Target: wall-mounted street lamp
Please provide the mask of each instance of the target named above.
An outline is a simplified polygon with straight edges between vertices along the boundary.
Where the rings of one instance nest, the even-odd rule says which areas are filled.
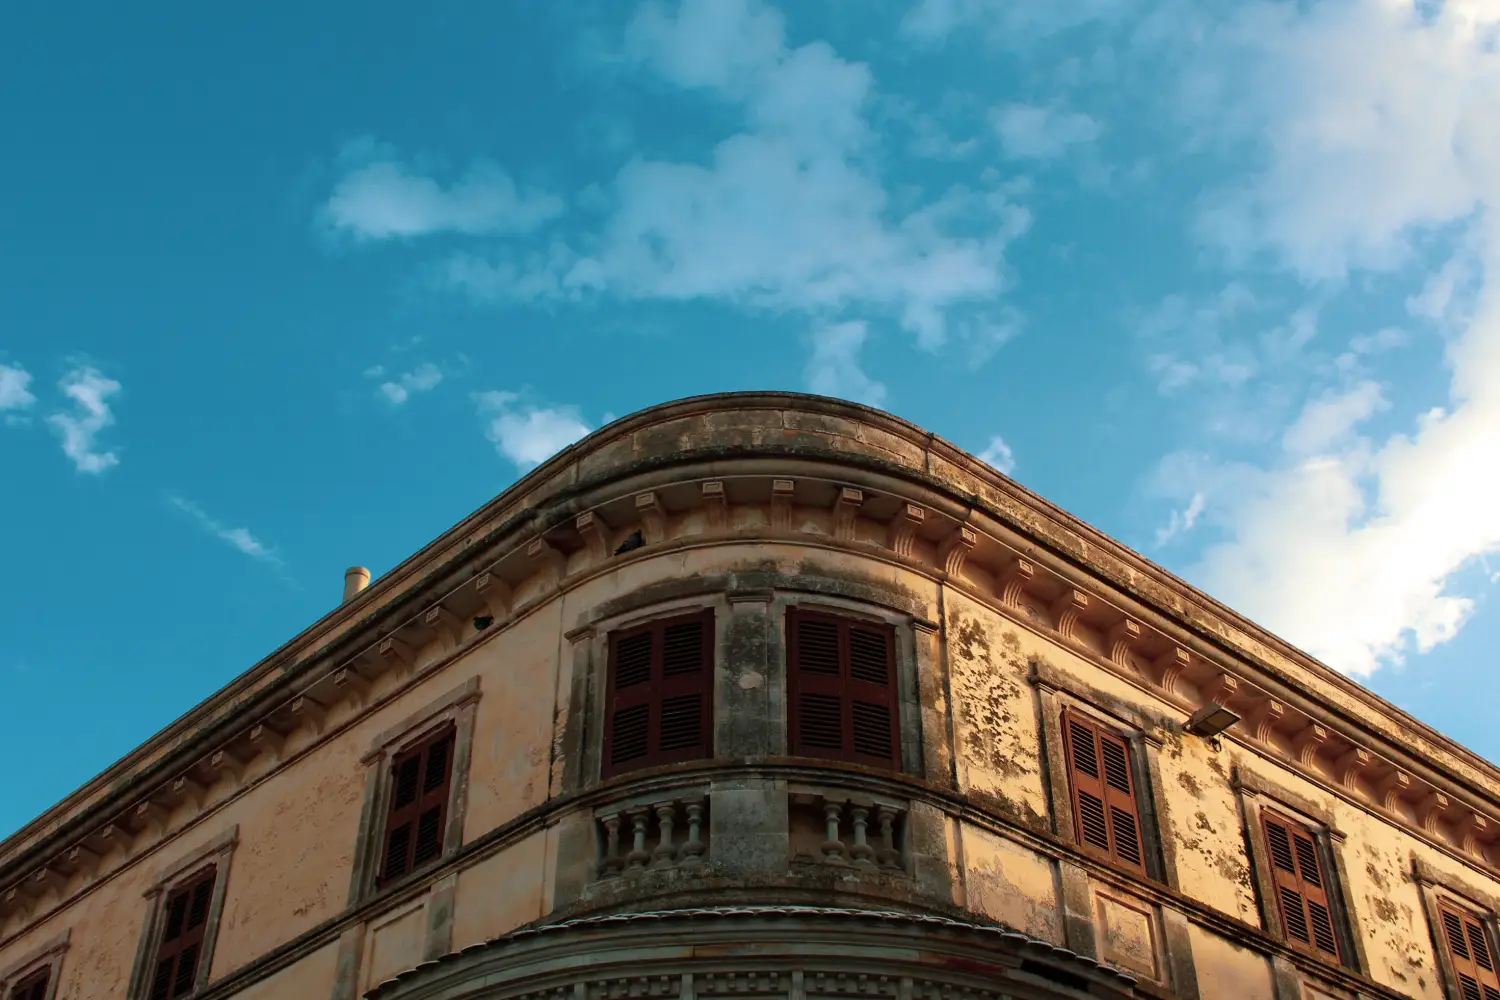
[[[1220,747],[1218,737],[1240,720],[1241,716],[1218,702],[1209,702],[1193,714],[1188,720],[1185,726],[1187,732],[1204,738],[1217,751]]]

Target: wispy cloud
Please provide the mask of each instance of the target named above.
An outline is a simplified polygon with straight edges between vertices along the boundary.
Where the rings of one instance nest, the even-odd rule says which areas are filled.
[[[61,437],[64,452],[73,461],[77,472],[100,475],[120,462],[116,451],[97,449],[97,436],[116,421],[108,400],[122,389],[120,383],[105,377],[96,369],[86,366],[73,369],[59,382],[59,387],[74,404],[74,413],[53,413],[46,420]]]
[[[576,408],[571,406],[542,407],[523,403],[519,394],[507,391],[489,391],[475,394],[474,399],[480,414],[486,418],[486,436],[503,456],[524,470],[539,464],[567,446],[588,434],[592,428],[582,420]]]
[[[1164,546],[1169,542],[1192,531],[1206,508],[1206,498],[1204,492],[1195,492],[1185,509],[1171,511],[1168,523],[1156,530],[1155,543],[1158,548]]]
[[[36,403],[36,396],[28,389],[33,377],[23,367],[0,364],[0,412],[4,412],[6,425],[23,425],[30,422],[26,412]]]
[[[443,378],[443,373],[434,363],[423,363],[410,371],[380,382],[379,391],[393,406],[405,403],[412,394],[430,391],[440,384]],[[385,371],[383,367],[377,366],[366,371],[367,376],[374,378],[383,378]]]
[[[208,514],[198,505],[177,495],[168,494],[165,499],[173,507],[189,516],[200,528],[244,555],[278,569],[284,569],[284,562],[275,549],[254,536],[246,527],[228,527]]]
[[[1008,476],[1012,474],[1015,468],[1015,459],[1010,445],[1000,436],[993,436],[986,447],[978,456],[980,460],[988,464],[1001,473]]]
[[[991,119],[1007,156],[1018,159],[1053,159],[1064,155],[1073,147],[1090,143],[1098,138],[1102,130],[1098,122],[1089,115],[1060,108],[1025,104],[1011,104],[995,109]]]
[[[804,371],[805,382],[812,392],[851,400],[873,406],[882,406],[886,395],[886,385],[869,377],[860,366],[859,356],[868,334],[867,324],[862,321],[849,321],[817,329],[812,335],[813,351]]]
[[[527,233],[562,214],[567,206],[554,194],[520,188],[509,174],[489,161],[477,161],[464,174],[446,185],[397,158],[391,150],[367,138],[348,145],[339,159],[346,165],[354,164],[336,184],[321,212],[322,222],[330,231],[364,241],[411,238],[446,232],[471,235]]]

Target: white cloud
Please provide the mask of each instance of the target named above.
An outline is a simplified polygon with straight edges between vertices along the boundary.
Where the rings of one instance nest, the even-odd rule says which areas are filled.
[[[1204,492],[1195,492],[1185,509],[1172,511],[1168,523],[1156,531],[1155,544],[1160,547],[1177,537],[1193,530],[1206,507],[1206,498]]]
[[[1004,439],[998,436],[992,436],[986,448],[979,455],[980,460],[988,464],[1003,474],[1009,476],[1014,472],[1015,462],[1012,449]]]
[[[849,321],[824,327],[813,332],[813,352],[805,368],[804,377],[808,388],[815,393],[847,399],[877,407],[883,404],[886,394],[886,385],[870,378],[860,367],[859,354],[868,335],[867,325],[862,321]]]
[[[1052,159],[1065,155],[1071,147],[1090,143],[1097,139],[1101,131],[1100,124],[1088,115],[1051,107],[1023,104],[1010,104],[994,110],[990,119],[999,135],[1005,152],[1009,157],[1021,159]]]
[[[0,410],[23,410],[32,406],[36,401],[36,396],[28,390],[32,377],[23,367],[0,364]]]
[[[918,0],[903,18],[902,33],[919,41],[938,42],[963,29],[976,28],[985,33],[989,40],[1008,48],[1021,47],[1051,35],[1100,19],[1108,20],[1124,12],[1132,6],[1132,0],[990,0]]]
[[[480,159],[462,176],[447,186],[391,156],[389,152],[365,139],[347,149],[343,160],[365,160],[339,179],[321,213],[322,223],[335,232],[368,241],[417,237],[442,232],[466,234],[517,234],[530,232],[563,213],[566,206],[560,198],[549,193],[519,188],[509,174],[494,164]]]
[[[1491,0],[1436,5],[1405,0],[1375,3],[1332,2],[1313,5],[1244,3],[1223,24],[1201,27],[1191,42],[1187,110],[1198,133],[1237,151],[1248,142],[1258,170],[1206,200],[1198,231],[1237,261],[1267,254],[1309,283],[1338,282],[1357,271],[1416,271],[1435,240],[1456,238],[1454,254],[1431,274],[1408,309],[1449,335],[1446,357],[1451,377],[1445,404],[1401,421],[1403,431],[1383,438],[1366,430],[1368,419],[1387,406],[1384,386],[1366,378],[1306,403],[1272,461],[1237,474],[1239,489],[1221,494],[1224,541],[1207,550],[1196,574],[1210,590],[1341,670],[1362,675],[1453,638],[1474,607],[1473,596],[1453,591],[1458,571],[1500,549],[1500,307],[1500,49],[1500,5]]]
[[[122,389],[120,383],[105,377],[93,367],[81,367],[68,372],[59,383],[59,387],[74,404],[75,413],[54,413],[46,421],[61,435],[64,453],[74,462],[77,472],[99,474],[118,464],[118,455],[113,451],[102,451],[95,448],[98,435],[116,421],[107,400]]]
[[[488,391],[473,395],[479,412],[487,418],[486,436],[502,455],[524,470],[539,464],[569,445],[587,435],[592,429],[581,419],[575,407],[565,406],[546,408],[521,403],[519,394],[502,391]]]
[[[169,494],[166,498],[169,504],[188,515],[205,531],[244,554],[256,560],[278,568],[283,567],[283,561],[274,549],[255,537],[248,529],[241,527],[226,527],[195,504],[179,496]]]
[[[416,368],[393,379],[381,383],[379,390],[390,403],[399,405],[407,401],[413,393],[429,391],[437,386],[443,379],[442,371],[433,363],[423,363]],[[375,366],[367,371],[367,375],[377,378],[384,375],[383,366]]]
[[[703,91],[740,111],[744,129],[717,144],[706,158],[676,161],[637,156],[622,168],[607,189],[608,214],[601,232],[582,241],[583,252],[555,247],[528,260],[459,258],[449,263],[447,280],[490,297],[609,295],[636,299],[685,300],[707,298],[772,310],[801,312],[833,324],[853,311],[889,314],[928,347],[953,337],[994,343],[993,331],[1015,325],[999,313],[998,301],[1011,283],[1004,249],[1029,226],[1030,216],[998,177],[988,176],[979,189],[955,187],[912,208],[897,208],[875,171],[879,147],[869,123],[874,85],[866,65],[845,60],[824,42],[788,47],[781,14],[758,0],[687,0],[674,11],[651,1],[641,7],[626,32],[625,52],[631,63],[680,88]]]

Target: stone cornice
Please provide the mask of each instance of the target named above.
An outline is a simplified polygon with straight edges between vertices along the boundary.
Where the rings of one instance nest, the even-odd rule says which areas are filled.
[[[189,800],[202,809],[205,790],[218,781],[240,781],[245,765],[263,755],[278,767],[289,737],[303,728],[322,734],[332,709],[362,712],[372,708],[371,685],[388,673],[408,683],[436,666],[414,663],[415,651],[439,638],[449,654],[492,634],[613,560],[645,558],[682,546],[758,541],[851,549],[908,566],[977,596],[1015,618],[1040,613],[1062,642],[1188,710],[1210,691],[1244,711],[1246,733],[1308,774],[1355,790],[1394,820],[1432,837],[1448,829],[1467,853],[1485,855],[1500,811],[1500,770],[1242,619],[1147,561],[941,440],[901,420],[853,404],[790,394],[734,394],[684,400],[625,417],[558,455],[0,845],[0,906],[42,892],[120,842],[126,850],[166,836],[166,811]],[[824,535],[795,531],[784,514],[793,504],[825,507],[829,524]],[[601,534],[637,529],[653,538],[636,552],[611,557]],[[735,528],[731,507],[769,506],[771,527]],[[696,420],[707,423],[697,448],[674,445],[675,427]],[[701,530],[669,538],[670,521],[701,510]],[[490,616],[493,632],[465,638],[462,627],[469,614]],[[874,524],[879,541],[859,531]]]

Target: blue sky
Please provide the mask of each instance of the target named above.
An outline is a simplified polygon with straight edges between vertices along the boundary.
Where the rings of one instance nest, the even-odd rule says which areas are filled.
[[[0,15],[0,91],[7,95],[0,187],[0,747],[33,763],[0,798],[0,836],[17,828],[330,609],[351,563],[381,573],[480,505],[549,453],[614,416],[686,394],[753,388],[807,389],[877,404],[948,437],[1492,759],[1500,752],[1491,717],[1500,513],[1500,1],[897,0],[517,3],[255,5],[9,5]]]

